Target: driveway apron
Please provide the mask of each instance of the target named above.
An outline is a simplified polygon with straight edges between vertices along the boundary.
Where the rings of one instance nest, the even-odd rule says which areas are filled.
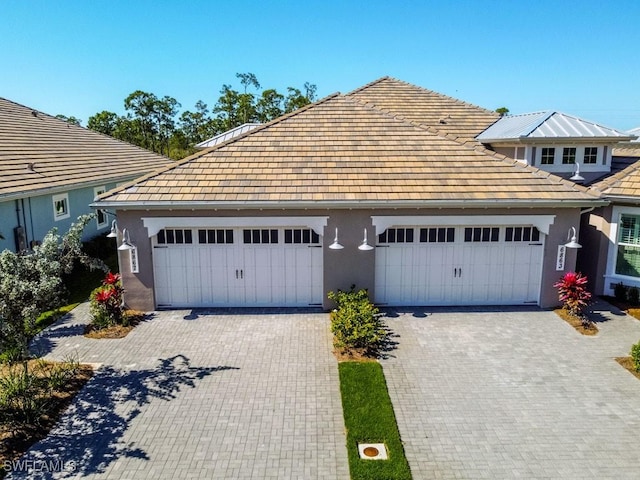
[[[553,312],[536,310],[444,309],[398,313],[389,312],[385,321],[395,335],[396,348],[382,362],[410,466],[415,479],[640,479],[640,458],[636,447],[640,442],[640,381],[620,366],[612,357],[628,356],[631,345],[640,339],[640,322],[618,312],[613,314],[600,304],[600,334],[595,337],[582,336]]]
[[[80,335],[88,317],[86,304],[75,309],[71,316],[47,330],[34,343],[33,348],[53,359],[74,358],[102,365],[48,437],[35,445],[23,458],[31,468],[31,473],[15,472],[10,478],[171,479],[213,478],[218,479],[348,478],[348,466],[336,360],[333,356],[327,314],[308,311],[291,312],[263,311],[157,311],[151,319],[136,327],[126,338],[117,340],[91,340]]]

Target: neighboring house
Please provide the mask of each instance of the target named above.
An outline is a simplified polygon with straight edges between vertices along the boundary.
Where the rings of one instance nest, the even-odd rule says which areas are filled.
[[[615,285],[621,283],[628,287],[640,287],[640,142],[636,140],[618,145],[614,150],[614,162],[615,172],[609,177],[594,184],[593,188],[601,192],[610,205],[595,209],[592,213],[584,216],[582,221],[583,249],[580,256],[579,268],[589,275],[592,280],[594,293],[598,294],[613,295]],[[640,135],[640,129],[635,129],[628,132],[633,135]]]
[[[612,168],[612,151],[615,145],[622,141],[628,141],[636,138],[631,134],[613,129],[569,115],[553,111],[541,112],[503,117],[475,138],[488,146],[497,152],[556,175],[582,183],[590,183],[609,174]]]
[[[577,184],[483,147],[476,137],[501,118],[495,113],[395,79],[385,77],[345,95],[335,94],[101,196],[95,206],[116,211],[119,233],[120,266],[129,306],[141,310],[168,307],[249,306],[331,306],[326,293],[335,289],[368,288],[376,303],[390,305],[557,305],[557,292],[553,285],[563,273],[575,267],[576,249],[565,247],[584,210],[606,205],[597,194]],[[608,159],[602,143],[589,143],[598,147],[597,162]]]
[[[246,123],[225,132],[219,134],[215,136],[197,144],[196,145],[197,148],[207,148],[216,146],[251,130],[261,125],[262,124],[256,123]]]
[[[48,231],[55,227],[63,234],[79,215],[94,212],[89,206],[97,195],[169,163],[167,158],[70,123],[0,97],[0,233],[5,238],[0,240],[0,251],[7,249],[14,251],[26,250],[41,240]],[[85,239],[109,230],[112,219],[103,210],[97,210],[97,219],[88,225],[84,233]]]

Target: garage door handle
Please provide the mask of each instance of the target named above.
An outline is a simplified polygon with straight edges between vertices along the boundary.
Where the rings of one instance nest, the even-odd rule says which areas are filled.
[[[461,278],[462,276],[462,270],[460,267],[458,270],[458,277]]]
[[[236,279],[240,278],[239,277],[239,272],[237,268],[235,271]]]
[[[243,271],[241,268],[240,273],[240,277],[242,280],[243,276]]]

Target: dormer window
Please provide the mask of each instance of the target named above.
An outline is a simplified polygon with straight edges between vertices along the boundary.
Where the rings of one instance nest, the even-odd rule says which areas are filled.
[[[597,162],[597,154],[598,150],[597,147],[585,147],[584,152],[583,164],[596,164]]]
[[[544,165],[550,165],[554,164],[555,152],[555,148],[551,147],[543,147],[541,153],[541,164]]]
[[[574,147],[566,147],[563,149],[562,164],[575,164],[576,156],[576,148]]]

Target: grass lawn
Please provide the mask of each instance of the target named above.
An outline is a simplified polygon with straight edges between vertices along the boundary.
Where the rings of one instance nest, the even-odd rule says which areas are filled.
[[[347,437],[347,445],[351,477],[352,480],[403,480],[412,478],[397,426],[382,367],[378,362],[342,362],[338,364],[339,368],[340,384]],[[388,449],[389,460],[375,460],[361,459],[358,452],[358,443],[384,443]]]

